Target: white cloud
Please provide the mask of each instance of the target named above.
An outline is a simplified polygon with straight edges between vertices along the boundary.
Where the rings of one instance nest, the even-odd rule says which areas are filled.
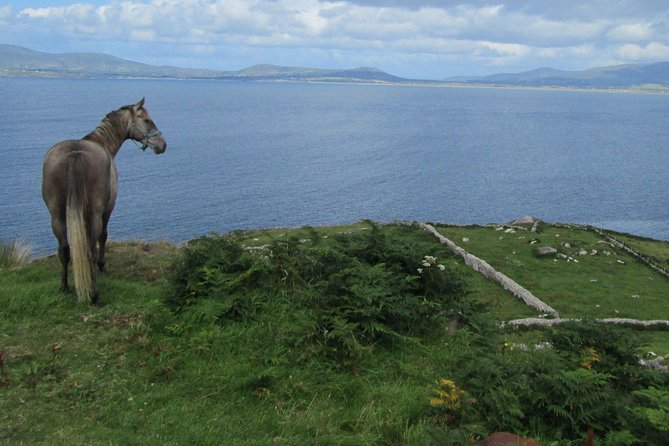
[[[616,51],[616,55],[620,58],[627,61],[641,61],[639,62],[664,60],[669,59],[669,46],[655,41],[644,46],[633,44],[627,44],[623,45]]]
[[[79,22],[91,19],[91,16],[94,10],[93,6],[89,4],[74,4],[69,6],[59,7],[27,8],[22,10],[19,14],[20,17],[25,17],[33,19],[50,19],[65,20],[73,22]]]
[[[0,7],[0,23],[4,23],[9,20],[12,16],[12,10],[11,6],[7,5]]]
[[[652,36],[652,26],[648,23],[635,23],[633,24],[622,24],[614,27],[608,31],[607,36],[612,40],[620,42],[637,41],[642,41],[650,39]]]
[[[231,54],[239,61],[278,63],[282,59],[318,58],[308,65],[330,66],[350,60],[373,66],[375,61],[383,61],[392,66],[412,62],[467,65],[492,68],[507,67],[531,68],[547,65],[563,68],[590,67],[595,60],[635,61],[669,57],[665,52],[669,39],[661,27],[668,26],[669,12],[659,13],[660,1],[654,2],[644,17],[644,9],[627,0],[610,5],[604,0],[589,2],[570,0],[570,7],[556,7],[557,3],[547,0],[465,0],[459,1],[337,0],[110,0],[95,5],[83,2],[60,7],[26,8],[15,14],[9,7],[0,7],[0,39],[20,43],[20,33],[29,42],[65,40],[70,47],[93,49],[96,41],[102,47],[126,48],[138,52],[145,48],[145,55],[134,59],[144,60],[164,54],[174,60],[203,60],[193,66],[214,66],[205,58]],[[121,52],[120,57],[134,57]],[[6,39],[13,32],[13,39]]]

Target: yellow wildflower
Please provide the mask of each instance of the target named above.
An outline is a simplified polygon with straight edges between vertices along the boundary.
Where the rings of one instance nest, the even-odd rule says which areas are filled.
[[[430,400],[430,405],[434,407],[440,407],[449,410],[454,410],[459,408],[463,391],[459,389],[453,381],[445,378],[438,380],[439,386],[434,389],[434,396]]]
[[[600,362],[600,358],[598,353],[596,349],[592,347],[587,347],[584,352],[584,357],[581,362],[580,366],[587,369],[591,369],[594,363]]]

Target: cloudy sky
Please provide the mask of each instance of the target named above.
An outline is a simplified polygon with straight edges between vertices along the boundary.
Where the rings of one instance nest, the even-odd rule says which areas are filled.
[[[49,52],[102,52],[128,59],[153,64],[228,70],[235,70],[259,63],[326,68],[346,68],[372,66],[403,77],[438,79],[459,75],[473,75],[523,71],[546,66],[569,70],[624,63],[645,63],[669,60],[669,2],[665,0],[488,0],[405,0],[78,0],[0,0],[0,43],[14,44]]]

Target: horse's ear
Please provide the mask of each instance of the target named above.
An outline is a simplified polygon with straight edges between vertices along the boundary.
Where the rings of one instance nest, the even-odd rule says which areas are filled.
[[[142,99],[137,102],[134,106],[134,109],[137,110],[142,109],[144,105],[145,100],[144,96]]]

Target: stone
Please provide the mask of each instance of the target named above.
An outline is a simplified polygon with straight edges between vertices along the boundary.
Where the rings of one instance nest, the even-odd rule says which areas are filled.
[[[511,433],[507,432],[495,432],[485,439],[480,445],[483,446],[507,446],[511,445],[516,446],[542,446],[534,440],[521,437]]]
[[[524,216],[510,223],[512,225],[513,225],[534,224],[538,222],[540,222],[541,221],[536,218],[531,216]]]
[[[549,246],[542,246],[537,249],[537,251],[538,255],[543,256],[548,256],[557,254],[557,249],[554,248]]]

